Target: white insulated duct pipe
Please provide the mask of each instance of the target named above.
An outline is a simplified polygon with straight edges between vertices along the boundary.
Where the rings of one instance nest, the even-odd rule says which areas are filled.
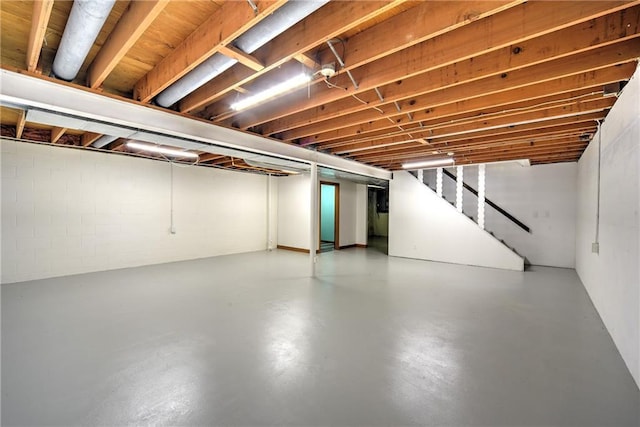
[[[77,75],[111,10],[116,0],[75,0],[73,5],[59,46],[52,67],[53,74],[58,78],[71,82]]]
[[[249,55],[330,1],[328,0],[291,0],[236,39],[233,44]],[[156,103],[163,107],[169,107],[200,87],[236,64],[237,60],[216,53],[195,68],[162,92],[156,98]]]

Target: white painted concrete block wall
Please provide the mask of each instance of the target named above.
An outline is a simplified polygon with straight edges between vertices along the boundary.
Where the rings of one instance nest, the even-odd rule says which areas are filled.
[[[596,233],[598,149],[598,134],[594,138],[578,163],[578,196],[576,254],[576,270],[618,349],[636,382],[640,385],[640,169],[640,77],[637,70],[606,119],[602,128],[600,203],[599,254],[592,253],[592,244],[595,240]]]
[[[389,230],[389,255],[411,258],[522,271],[524,266],[523,259],[478,227],[473,221],[457,212],[455,208],[407,172],[394,172],[394,178],[390,183]]]
[[[174,212],[176,235],[170,234],[170,168],[168,163],[142,159],[2,140],[2,283],[12,282],[205,257],[266,249],[266,177],[199,167],[174,167]]]

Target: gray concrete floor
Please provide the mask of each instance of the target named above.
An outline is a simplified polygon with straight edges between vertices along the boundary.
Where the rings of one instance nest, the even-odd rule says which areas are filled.
[[[2,285],[2,425],[122,425],[126,424],[205,425],[537,425],[611,426],[640,424],[640,394],[573,270],[542,268],[520,273],[385,257],[380,251],[354,249],[321,253],[318,280],[307,279],[307,255],[282,251],[245,254],[6,285]]]

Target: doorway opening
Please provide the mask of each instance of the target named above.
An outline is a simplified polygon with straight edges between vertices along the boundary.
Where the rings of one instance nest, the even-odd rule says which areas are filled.
[[[368,202],[367,217],[368,229],[367,246],[388,255],[388,228],[389,206],[388,188],[373,186],[368,186]]]
[[[335,183],[321,182],[320,189],[320,214],[319,212],[320,225],[319,229],[320,235],[320,247],[318,248],[320,252],[330,251],[334,249],[339,249],[339,184]]]

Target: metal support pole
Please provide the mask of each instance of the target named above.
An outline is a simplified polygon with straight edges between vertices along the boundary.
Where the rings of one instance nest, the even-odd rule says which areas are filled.
[[[318,245],[318,223],[319,219],[318,198],[318,186],[317,163],[312,161],[310,171],[310,207],[309,246],[310,276],[315,277],[315,270],[317,258],[316,250]]]
[[[439,197],[443,197],[443,169],[444,168],[440,167],[436,169],[436,192]]]
[[[417,177],[420,182],[424,184],[424,171],[421,169],[417,171]]]
[[[267,212],[266,216],[267,224],[267,250],[270,251],[273,249],[272,238],[271,231],[272,233],[271,224],[271,208],[272,186],[272,175],[268,173],[267,180],[267,204],[266,208]]]

